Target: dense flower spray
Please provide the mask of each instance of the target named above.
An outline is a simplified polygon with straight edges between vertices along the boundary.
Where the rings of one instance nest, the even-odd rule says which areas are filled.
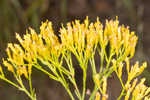
[[[86,92],[88,87],[86,86],[87,72],[88,65],[90,64],[93,78],[94,87],[90,95],[89,100],[106,100],[110,97],[107,92],[107,80],[114,71],[119,79],[122,86],[122,91],[120,95],[117,100],[124,98],[125,100],[129,100],[130,97],[133,100],[149,100],[150,87],[144,85],[145,78],[141,79],[136,78],[143,72],[147,65],[145,61],[141,66],[137,61],[132,67],[130,64],[130,59],[134,56],[136,44],[138,39],[134,32],[130,32],[129,28],[119,24],[118,17],[114,20],[106,20],[106,24],[104,25],[100,22],[98,17],[96,22],[90,22],[87,17],[82,24],[79,20],[75,20],[74,22],[70,22],[60,28],[60,32],[59,37],[55,34],[50,21],[43,22],[40,28],[40,34],[36,33],[34,29],[30,28],[26,32],[26,33],[22,38],[19,34],[15,34],[20,44],[9,43],[7,49],[6,49],[8,57],[2,60],[4,65],[8,70],[8,72],[12,73],[14,77],[14,81],[10,81],[5,74],[2,67],[0,67],[0,78],[24,92],[29,96],[31,100],[37,100],[34,88],[33,90],[31,79],[32,69],[34,67],[39,70],[46,74],[52,79],[57,81],[61,83],[64,87],[72,100],[76,99],[74,94],[73,96],[73,92],[75,92],[76,96],[79,100],[84,100]],[[75,78],[75,68],[72,60],[72,56],[75,56],[83,73],[83,84],[82,89],[79,89]],[[128,77],[125,83],[122,80],[122,75],[123,67],[126,67]],[[95,57],[97,51],[100,58],[100,65],[96,67],[95,61]],[[24,78],[29,82],[29,87],[25,87],[22,80]],[[71,91],[70,87],[71,83],[73,85],[74,91]],[[109,50],[105,49],[109,48]]]

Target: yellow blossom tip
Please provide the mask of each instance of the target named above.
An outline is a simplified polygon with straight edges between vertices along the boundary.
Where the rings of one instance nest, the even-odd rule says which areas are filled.
[[[8,71],[13,72],[14,72],[14,69],[12,65],[7,61],[3,59],[2,60],[4,65],[7,67]]]
[[[144,62],[142,66],[145,68],[147,67],[147,62]]]
[[[97,92],[96,95],[95,100],[100,100],[101,96],[99,92]]]
[[[2,68],[1,64],[0,67],[0,73],[3,71]]]

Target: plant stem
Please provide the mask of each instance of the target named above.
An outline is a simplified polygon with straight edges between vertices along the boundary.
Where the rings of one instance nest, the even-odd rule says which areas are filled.
[[[108,70],[109,70],[109,66],[113,55],[113,53],[111,53],[109,58],[107,62],[106,68],[103,75],[105,75]]]
[[[4,77],[0,76],[0,78],[10,84],[19,89],[22,88],[20,87],[16,84]]]
[[[74,100],[74,98],[67,84],[63,82],[65,81],[61,80],[60,81],[60,82],[65,88],[71,98],[71,100]]]
[[[71,81],[75,88],[76,94],[79,100],[81,100],[81,95],[77,85],[76,82],[74,75],[74,70],[73,66],[72,61],[71,53],[67,53],[66,55],[68,56],[64,56],[65,59],[68,66],[70,73],[71,71],[71,77],[70,81]],[[66,75],[70,76],[69,74]]]
[[[28,96],[31,100],[36,100],[36,97],[35,97],[30,93],[28,91],[24,86],[24,85],[20,76],[19,76],[17,80],[21,87],[20,91],[21,90],[24,91]]]
[[[25,92],[29,97],[31,100],[36,100],[36,98],[31,95],[23,86],[21,90]]]
[[[29,79],[29,85],[30,91],[32,94],[32,84],[31,79],[31,75],[30,73],[29,77],[28,81]]]
[[[89,100],[93,100],[97,91],[98,91],[98,88],[95,84],[94,89],[89,99]]]
[[[120,100],[124,93],[125,90],[124,87],[120,95],[117,100]]]
[[[103,69],[104,57],[104,53],[105,49],[104,51],[102,47],[101,49],[101,52],[99,53],[101,57],[100,60],[101,58],[101,65],[99,71],[99,73],[101,73]]]
[[[91,74],[95,75],[97,72],[96,73],[96,68],[95,64],[94,55],[92,55],[92,58],[90,60],[92,71],[93,73]]]
[[[86,69],[83,69],[83,89],[82,96],[82,100],[84,100],[85,96],[86,86]]]
[[[58,78],[55,76],[46,71],[45,69],[41,68],[42,67],[38,65],[34,65],[34,67],[35,67],[39,70],[40,70],[46,74],[51,78],[57,81],[58,81]]]

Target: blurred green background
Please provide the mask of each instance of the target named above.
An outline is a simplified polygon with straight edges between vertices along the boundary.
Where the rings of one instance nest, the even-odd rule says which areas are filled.
[[[84,20],[86,16],[89,16],[89,19],[94,21],[98,15],[103,23],[107,19],[111,19],[119,16],[120,23],[123,24],[128,25],[132,31],[136,31],[137,36],[138,34],[139,40],[138,45],[136,49],[136,54],[133,61],[138,60],[141,62],[146,60],[150,64],[150,45],[149,47],[150,39],[150,32],[149,28],[150,24],[150,11],[149,7],[150,3],[150,0],[0,0],[0,58],[5,57],[6,55],[5,50],[7,46],[7,43],[12,42],[17,42],[15,38],[15,34],[16,32],[21,35],[25,34],[26,29],[29,27],[35,28],[38,33],[41,21],[46,21],[47,19],[53,22],[53,27],[56,33],[58,33],[61,23],[65,23],[69,21],[72,21],[76,19]],[[33,77],[33,84],[36,89],[38,100],[69,100],[67,94],[64,89],[60,84],[52,80],[49,80],[48,77],[43,75],[39,72],[34,72]],[[28,100],[28,97],[21,92],[12,87],[6,83],[0,80],[0,100]],[[112,77],[111,81],[110,88],[117,88],[116,78]],[[147,77],[149,77],[149,67],[144,74]],[[118,91],[113,91],[110,95],[117,95]],[[147,84],[150,84],[150,78],[148,78]],[[111,98],[110,100],[115,100],[115,98]]]

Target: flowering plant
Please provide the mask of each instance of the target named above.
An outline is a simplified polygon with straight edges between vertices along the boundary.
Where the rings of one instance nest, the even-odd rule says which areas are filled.
[[[52,79],[56,81],[61,83],[66,90],[72,100],[75,100],[75,96],[80,100],[84,100],[87,89],[86,83],[87,77],[87,70],[89,67],[88,65],[90,64],[93,79],[94,87],[90,95],[89,100],[107,100],[109,97],[107,89],[107,80],[114,71],[119,79],[122,87],[122,91],[120,95],[117,100],[125,99],[123,100],[129,100],[130,97],[133,100],[150,100],[150,87],[144,85],[145,78],[139,79],[137,78],[143,71],[147,66],[145,61],[141,66],[137,61],[132,67],[130,63],[130,59],[134,56],[136,44],[138,39],[134,32],[130,32],[129,28],[119,24],[118,18],[115,20],[106,20],[106,24],[104,25],[100,22],[98,17],[96,22],[89,22],[88,17],[87,17],[82,24],[78,19],[73,22],[67,23],[66,27],[62,26],[60,29],[60,35],[59,37],[55,35],[52,27],[52,23],[48,21],[41,24],[40,30],[40,34],[36,33],[34,29],[30,28],[22,38],[19,34],[15,34],[20,44],[9,43],[7,49],[6,49],[8,57],[5,60],[3,57],[3,64],[14,77],[14,80],[8,79],[4,72],[2,67],[0,67],[0,79],[5,81],[14,86],[28,95],[31,100],[37,100],[35,91],[32,86],[31,76],[33,67],[41,71]],[[75,56],[82,70],[83,76],[82,81],[83,85],[81,90],[78,87],[75,76],[76,75],[72,57]],[[123,67],[126,67],[128,77],[125,83],[124,81],[123,83],[122,74]],[[95,57],[97,51],[100,59],[100,66],[95,65]],[[25,86],[23,82],[23,77],[29,82],[28,87]],[[70,86],[72,84],[74,89],[75,95],[73,95],[73,91],[71,91]]]

